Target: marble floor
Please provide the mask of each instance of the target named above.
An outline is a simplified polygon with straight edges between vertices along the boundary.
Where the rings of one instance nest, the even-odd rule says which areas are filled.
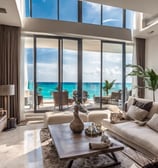
[[[19,126],[15,129],[3,132],[0,132],[0,168],[43,168],[42,150],[41,148],[40,139],[40,135],[39,137],[40,130],[43,126],[43,123],[39,124],[34,124],[23,126]]]

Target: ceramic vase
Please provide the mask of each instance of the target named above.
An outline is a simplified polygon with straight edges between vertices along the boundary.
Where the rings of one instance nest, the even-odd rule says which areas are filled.
[[[70,123],[70,127],[73,133],[81,133],[82,132],[84,128],[84,124],[79,115],[79,105],[75,105],[74,108],[73,116],[74,114],[73,119]]]

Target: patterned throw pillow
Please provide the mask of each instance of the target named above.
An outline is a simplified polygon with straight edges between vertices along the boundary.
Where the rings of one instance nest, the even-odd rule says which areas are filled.
[[[152,101],[148,102],[142,102],[135,99],[134,100],[133,105],[134,105],[149,112],[153,104],[153,102]]]
[[[131,105],[128,110],[126,114],[128,118],[129,117],[130,119],[142,121],[145,119],[149,112],[134,105]]]

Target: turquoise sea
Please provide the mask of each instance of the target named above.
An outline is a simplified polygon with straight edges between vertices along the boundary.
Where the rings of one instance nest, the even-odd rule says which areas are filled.
[[[41,88],[41,94],[44,98],[45,99],[51,99],[53,98],[51,94],[54,91],[56,91],[57,83],[55,82],[38,82],[37,84],[38,88]],[[89,99],[93,99],[93,96],[99,96],[100,94],[100,83],[98,82],[93,83],[91,82],[87,82],[83,83],[83,90],[84,90],[88,91]],[[63,90],[67,90],[69,94],[69,98],[72,98],[74,89],[75,90],[77,90],[77,83],[69,82],[64,82],[63,85]],[[122,89],[122,84],[120,83],[116,83],[112,86],[114,87],[109,91],[109,93],[113,91],[117,91]],[[30,82],[28,82],[28,89],[32,91],[33,89],[33,84]],[[131,90],[132,86],[132,84],[130,83],[126,83],[126,86],[127,90]],[[105,94],[104,91],[103,94]]]

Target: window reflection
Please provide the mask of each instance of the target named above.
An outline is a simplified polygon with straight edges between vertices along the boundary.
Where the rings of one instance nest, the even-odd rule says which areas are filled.
[[[101,5],[96,3],[87,2],[83,1],[83,12],[82,19],[83,23],[97,24],[100,25],[101,23]]]
[[[123,9],[110,6],[104,5],[103,6],[103,17],[102,24],[108,26],[118,27],[122,27],[123,23]]]
[[[35,18],[39,18],[52,19],[56,20],[57,18],[57,0],[32,0],[32,17]]]

